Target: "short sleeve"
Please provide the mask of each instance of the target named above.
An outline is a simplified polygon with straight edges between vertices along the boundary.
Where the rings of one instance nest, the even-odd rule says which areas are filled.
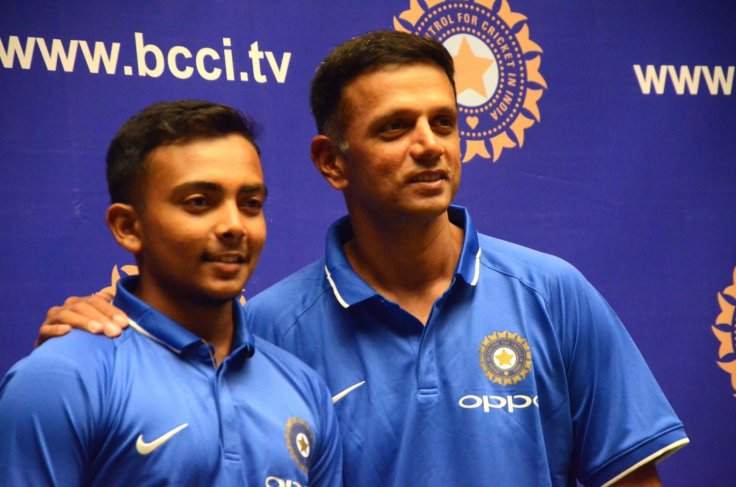
[[[578,479],[586,485],[604,485],[619,478],[640,465],[672,452],[688,442],[683,426],[668,402],[641,354],[616,314],[604,299],[573,267],[569,272],[561,277],[556,298],[555,319],[559,324],[570,397],[574,440],[574,465]]]

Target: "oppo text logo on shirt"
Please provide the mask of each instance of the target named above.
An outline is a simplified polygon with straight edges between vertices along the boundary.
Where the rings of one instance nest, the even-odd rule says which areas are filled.
[[[303,487],[299,482],[291,480],[287,480],[283,479],[273,476],[268,476],[265,481],[265,487]]]
[[[519,409],[524,409],[533,406],[539,408],[538,396],[531,397],[524,395],[509,395],[505,396],[487,395],[477,396],[479,395],[464,395],[458,402],[460,407],[466,409],[477,409],[481,407],[485,414],[497,410],[505,410],[511,413]]]

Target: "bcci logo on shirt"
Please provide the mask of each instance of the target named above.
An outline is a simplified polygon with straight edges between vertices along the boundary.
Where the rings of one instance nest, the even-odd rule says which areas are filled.
[[[497,162],[503,150],[524,146],[524,131],[540,120],[540,112],[537,104],[547,86],[540,70],[542,48],[530,39],[526,16],[511,11],[507,0],[476,0],[472,1],[424,0],[425,9],[418,0],[410,0],[410,8],[393,19],[396,30],[434,38],[441,42],[453,57],[456,71],[455,77],[459,115],[459,129],[461,138],[465,143],[463,162],[467,162],[477,156]]]
[[[311,461],[313,457],[314,435],[308,424],[300,418],[292,417],[287,422],[285,430],[285,436],[287,447],[291,457],[296,463],[298,467],[302,472],[307,473],[311,465]]]
[[[718,294],[718,300],[721,311],[717,317],[715,325],[712,326],[712,330],[720,344],[718,352],[719,361],[716,362],[723,370],[730,374],[732,387],[736,393],[736,352],[734,348],[736,344],[736,268],[734,268],[733,277],[733,283],[725,288],[722,292]]]
[[[531,350],[526,340],[517,334],[506,331],[502,332],[496,332],[484,338],[480,350],[480,362],[484,373],[492,382],[503,386],[515,384],[525,379],[531,369]]]

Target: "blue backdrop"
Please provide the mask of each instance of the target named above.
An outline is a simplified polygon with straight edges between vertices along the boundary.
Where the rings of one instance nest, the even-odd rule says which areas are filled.
[[[112,2],[7,0],[0,4],[0,133],[2,253],[0,257],[0,374],[29,352],[46,309],[70,295],[87,294],[110,284],[114,267],[133,263],[131,257],[116,247],[102,220],[107,201],[103,159],[110,139],[125,120],[151,102],[177,98],[203,98],[231,104],[249,112],[265,126],[261,143],[269,192],[267,249],[245,294],[252,295],[321,255],[328,223],[344,213],[343,199],[323,182],[308,160],[308,144],[315,131],[308,109],[308,83],[317,64],[333,45],[364,31],[386,28],[431,35],[443,41],[458,62],[461,123],[465,160],[459,203],[468,206],[479,229],[489,234],[561,256],[578,266],[618,311],[687,428],[692,444],[659,467],[666,486],[735,485],[736,369],[734,318],[736,303],[736,107],[732,93],[736,60],[736,4],[727,0],[687,1],[416,0],[254,1],[249,0]]]

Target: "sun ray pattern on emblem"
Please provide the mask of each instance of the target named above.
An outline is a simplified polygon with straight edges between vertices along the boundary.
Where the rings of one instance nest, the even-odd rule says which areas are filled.
[[[717,361],[718,366],[731,375],[731,383],[732,387],[736,392],[736,353],[734,349],[736,342],[736,268],[734,268],[733,275],[733,283],[724,289],[718,296],[718,301],[721,311],[716,318],[716,323],[712,327],[712,331],[720,343],[718,353],[719,361]]]
[[[313,450],[315,438],[312,429],[307,422],[300,418],[292,417],[287,422],[285,428],[285,438],[287,448],[291,457],[302,472],[308,473],[310,468],[313,457]]]
[[[526,15],[511,10],[508,0],[476,0],[465,2],[454,0],[409,0],[409,8],[393,18],[394,30],[435,38],[445,46],[455,60],[459,118],[459,132],[464,144],[462,162],[468,162],[477,157],[498,161],[504,150],[523,147],[526,130],[542,120],[538,104],[547,85],[540,71],[542,48],[531,39]]]
[[[139,271],[137,265],[123,265],[119,267],[115,264],[111,272],[111,285],[103,288],[97,292],[105,292],[109,294],[114,296],[116,292],[116,286],[118,281],[125,275],[129,276],[138,275]]]

